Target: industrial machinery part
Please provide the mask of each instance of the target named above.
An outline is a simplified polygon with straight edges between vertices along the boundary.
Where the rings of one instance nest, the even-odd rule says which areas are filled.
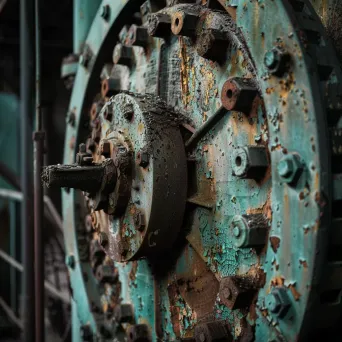
[[[66,132],[64,165],[48,166],[42,175],[46,184],[63,188],[63,215],[65,223],[65,240],[75,313],[73,336],[82,336],[82,340],[153,341],[301,341],[328,328],[332,331],[338,326],[341,310],[341,213],[338,209],[341,204],[341,69],[333,47],[318,16],[307,0],[239,1],[214,0],[206,1],[104,1],[95,17],[81,56],[74,83],[69,113],[74,113]]]

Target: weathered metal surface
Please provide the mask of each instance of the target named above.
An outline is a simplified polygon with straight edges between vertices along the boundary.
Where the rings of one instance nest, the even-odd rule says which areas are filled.
[[[329,150],[339,151],[341,72],[337,58],[317,15],[307,1],[216,1],[191,3],[182,1],[168,2],[165,8],[159,6],[151,16],[148,12],[156,3],[150,0],[140,9],[145,26],[139,31],[124,14],[139,10],[139,2],[102,3],[109,6],[111,15],[105,20],[98,11],[86,43],[87,53],[77,73],[70,109],[75,115],[74,125],[68,125],[64,163],[73,164],[75,140],[81,142],[91,135],[87,145],[96,163],[107,157],[115,160],[121,148],[132,151],[131,168],[120,168],[121,175],[129,186],[118,191],[124,204],[119,211],[92,211],[90,200],[82,205],[82,194],[63,191],[67,251],[76,258],[70,271],[74,297],[83,333],[101,335],[103,339],[116,338],[142,339],[155,341],[196,340],[294,341],[306,339],[314,323],[317,329],[335,325],[340,307],[340,254],[335,247],[328,251],[328,242],[339,238],[340,194],[337,190],[341,171],[337,163],[339,152],[330,157]],[[157,235],[160,246],[170,251],[152,257],[145,251],[140,253],[146,232]],[[114,312],[122,308],[133,308],[132,326],[125,331],[115,320]],[[172,110],[157,106],[145,109],[141,102],[155,101],[159,95]],[[161,191],[155,183],[158,178],[156,167],[161,169],[159,176],[168,178]],[[187,192],[187,204],[184,216],[181,209],[183,196],[177,197],[181,191]],[[156,207],[158,219],[151,230],[151,213]],[[96,96],[96,84],[101,79],[105,91]],[[323,312],[327,320],[316,322],[316,312]],[[187,168],[178,155],[187,152]],[[113,66],[105,67],[113,50]],[[119,244],[112,238],[119,235],[126,237]],[[156,134],[155,139],[147,140],[152,128]],[[175,226],[169,229],[161,217]],[[155,234],[157,225],[163,235]],[[117,95],[118,90],[132,92]],[[120,147],[114,144],[120,135]],[[275,26],[274,17],[282,18]],[[128,209],[134,202],[135,210]],[[161,130],[158,123],[166,124]],[[118,37],[121,45],[115,45]]]

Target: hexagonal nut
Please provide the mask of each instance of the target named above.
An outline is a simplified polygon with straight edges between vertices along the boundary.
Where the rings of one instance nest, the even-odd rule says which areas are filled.
[[[221,93],[221,97],[222,105],[228,110],[238,111],[246,114],[250,113],[253,106],[254,101],[258,94],[258,91],[255,85],[251,79],[235,77],[231,77],[223,85]]]
[[[149,164],[150,156],[146,151],[139,151],[137,155],[136,160],[137,165],[138,165],[143,168],[147,168]]]
[[[239,147],[235,149],[232,154],[232,165],[233,175],[234,175],[240,178],[253,179],[260,180],[265,174],[266,169],[268,168],[269,162],[266,148],[261,146],[247,146],[245,147]]]
[[[219,295],[221,302],[229,308],[232,309],[236,309],[236,303],[238,299],[239,295],[241,295],[241,291],[235,283],[232,277],[226,277],[221,280],[220,285],[219,291]]]
[[[131,46],[138,46],[143,47],[145,48],[148,44],[149,40],[149,36],[147,28],[133,24],[130,28],[127,34],[127,36],[126,45]]]
[[[134,62],[134,52],[132,47],[129,47],[121,44],[117,44],[114,49],[113,54],[113,63],[116,64],[124,65],[128,67],[132,66]]]
[[[232,276],[223,278],[220,283],[219,294],[220,299],[222,303],[232,310],[240,308],[244,308],[250,305],[254,295],[256,287],[259,285],[255,283],[253,278],[249,276]]]
[[[134,321],[134,313],[133,306],[130,304],[119,304],[115,306],[114,313],[115,320],[119,323],[133,323]]]
[[[134,224],[136,229],[141,232],[144,231],[146,225],[146,221],[145,216],[139,209],[134,215],[133,217],[134,219]]]
[[[89,342],[93,341],[93,334],[90,325],[85,325],[80,327],[80,334],[82,341]]]
[[[304,166],[298,154],[293,153],[287,155],[281,159],[277,166],[278,173],[281,179],[285,182],[294,185],[299,179],[303,172],[304,168]]]
[[[104,140],[100,146],[101,146],[101,155],[102,155],[106,158],[110,158],[111,154],[111,144],[108,140]]]
[[[99,265],[96,270],[95,275],[97,280],[102,284],[107,283],[111,284],[115,284],[118,280],[118,273],[114,266],[108,265]]]
[[[187,13],[184,11],[177,11],[172,15],[171,24],[171,29],[173,33],[173,34],[178,35],[191,37],[195,36],[197,27],[198,19],[199,21],[199,16],[194,14]]]
[[[195,341],[198,342],[210,342],[229,341],[233,341],[233,339],[228,326],[225,321],[216,321],[212,322],[199,324],[195,327],[194,333]]]
[[[267,296],[265,300],[266,308],[274,315],[281,319],[284,318],[287,314],[291,306],[291,303],[288,296],[286,288],[285,289],[282,285],[281,287],[276,287],[272,289],[271,293]]]
[[[148,22],[147,27],[148,33],[150,36],[162,38],[169,36],[171,32],[171,16],[161,13],[153,13],[148,15],[148,19],[147,20]]]
[[[101,93],[103,97],[111,97],[116,95],[120,93],[121,89],[121,79],[118,77],[109,77],[102,80],[101,89]]]
[[[229,45],[229,41],[226,33],[216,29],[205,29],[201,33],[197,35],[196,46],[196,50],[199,56],[203,57],[203,58],[215,61],[222,63],[226,58],[225,48],[228,49]]]
[[[273,49],[267,52],[266,53],[264,57],[264,63],[269,72],[274,75],[280,77],[289,69],[289,66],[291,61],[291,57],[286,51],[279,47],[274,47]]]
[[[152,342],[152,339],[149,327],[145,324],[136,324],[138,325],[133,325],[128,328],[127,335],[127,341],[130,342]]]
[[[268,223],[263,214],[252,214],[250,215],[237,215],[233,217],[230,227],[230,234],[231,240],[235,246],[239,248],[246,247],[253,247],[262,246],[265,244],[268,230]]]

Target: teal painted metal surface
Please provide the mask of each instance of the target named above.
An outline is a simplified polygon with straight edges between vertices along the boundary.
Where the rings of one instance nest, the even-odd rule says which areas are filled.
[[[73,33],[74,46],[73,50],[74,54],[80,54],[83,50],[84,44],[87,38],[90,29],[100,4],[101,4],[101,0],[74,0],[73,17],[74,22],[73,25],[74,32]]]
[[[131,52],[134,58],[128,61],[126,54],[109,72],[110,78],[115,79],[122,90],[159,95],[183,118],[182,125],[187,131],[183,136],[184,142],[219,112],[220,120],[208,128],[195,145],[187,149],[189,179],[187,208],[179,238],[172,250],[157,258],[114,263],[105,258],[102,265],[110,266],[113,276],[118,272],[118,278],[104,285],[92,268],[94,262],[89,253],[89,244],[97,240],[113,224],[104,213],[92,212],[91,220],[95,232],[87,232],[84,220],[89,210],[78,191],[63,191],[63,202],[67,252],[75,257],[75,263],[69,263],[73,296],[81,328],[89,324],[93,333],[105,339],[108,331],[122,338],[124,333],[116,322],[104,319],[123,302],[133,304],[135,323],[148,325],[153,340],[173,341],[194,337],[199,340],[195,330],[213,320],[224,322],[230,338],[238,340],[254,334],[256,341],[291,341],[306,337],[314,323],[319,329],[336,321],[340,303],[335,295],[334,302],[325,299],[340,289],[338,256],[327,258],[329,237],[338,235],[337,213],[332,214],[340,193],[332,189],[335,156],[330,156],[328,125],[331,129],[339,121],[341,69],[316,13],[308,2],[268,1],[231,2],[221,0],[221,4],[227,12],[212,12],[203,7],[184,5],[172,6],[161,11],[174,20],[165,31],[157,32],[168,39],[150,39],[148,47],[134,46]],[[77,143],[84,141],[89,133],[84,128],[102,68],[108,61],[103,57],[115,47],[106,45],[107,37],[118,37],[128,13],[138,11],[141,3],[130,1],[116,3],[102,2],[101,7],[109,5],[111,15],[107,20],[97,12],[86,42],[87,51],[77,73],[69,111],[75,113],[75,122],[67,127],[64,164],[74,164]],[[193,28],[185,26],[178,31],[178,22],[194,16],[201,17],[200,27],[212,31],[220,42],[220,51],[227,49],[227,56],[223,62],[217,62],[210,51],[203,51],[202,36],[194,37]],[[114,119],[114,127],[106,123],[108,113],[101,107],[110,97],[95,100],[100,108],[91,119],[94,126],[100,114],[102,133],[93,129],[92,137],[100,139],[119,127],[140,141],[146,129],[142,126],[133,134],[119,119]],[[231,101],[242,92],[249,94],[243,103]],[[110,250],[113,246],[110,235],[107,253],[112,257],[120,250]],[[107,79],[103,81],[114,94],[118,89]],[[280,12],[283,19],[274,27],[274,19]],[[316,323],[316,312],[327,318]],[[134,243],[132,238],[128,251],[133,251]],[[252,79],[251,83],[241,83],[241,79]],[[260,151],[266,158],[254,157]],[[100,153],[92,153],[96,162]],[[244,102],[251,102],[247,109]],[[120,95],[110,101],[118,101]]]

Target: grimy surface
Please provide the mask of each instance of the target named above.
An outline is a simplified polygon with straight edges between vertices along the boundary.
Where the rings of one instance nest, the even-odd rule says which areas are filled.
[[[311,333],[317,334],[327,328],[331,331],[338,325],[341,309],[340,296],[342,287],[341,222],[341,134],[341,71],[336,53],[315,10],[307,0],[196,1],[168,0],[162,6],[160,1],[104,1],[97,12],[87,39],[74,82],[65,147],[64,166],[51,166],[44,171],[44,179],[49,186],[68,187],[63,192],[65,239],[75,311],[74,338],[86,340],[153,341],[305,341]]]

